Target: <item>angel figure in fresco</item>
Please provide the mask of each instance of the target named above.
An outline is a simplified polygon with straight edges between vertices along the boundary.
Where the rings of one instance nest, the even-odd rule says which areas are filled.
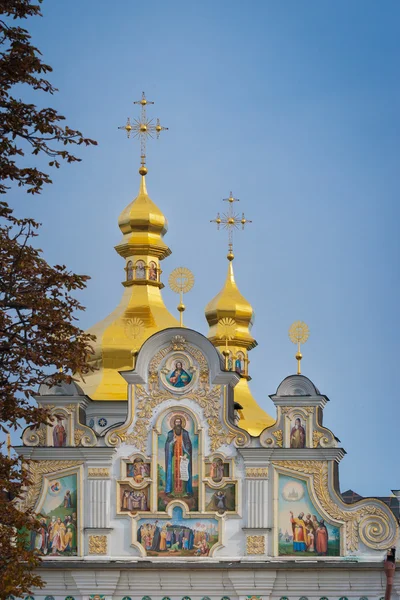
[[[175,369],[169,374],[168,379],[169,383],[175,387],[180,388],[184,387],[190,383],[192,376],[183,369],[183,365],[181,361],[177,361],[175,364]]]
[[[56,415],[57,424],[53,427],[53,443],[54,447],[65,447],[66,445],[67,434],[63,424],[64,419],[64,415]]]
[[[189,496],[193,494],[192,481],[192,441],[191,443],[189,432],[184,428],[185,424],[182,417],[177,415],[173,420],[172,424],[172,428],[168,433],[165,445],[165,458],[166,484],[165,493],[180,496]]]
[[[296,418],[295,423],[291,430],[290,437],[290,448],[298,449],[305,447],[305,438],[306,436],[304,427],[302,425],[300,418]]]
[[[215,504],[217,509],[220,513],[224,512],[226,509],[226,495],[222,490],[218,490],[220,491],[215,492],[214,497]]]

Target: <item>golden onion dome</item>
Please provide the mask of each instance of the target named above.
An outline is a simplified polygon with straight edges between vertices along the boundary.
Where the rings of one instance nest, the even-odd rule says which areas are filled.
[[[234,400],[242,407],[238,412],[240,417],[239,426],[252,435],[257,437],[266,427],[270,426],[276,421],[259,406],[250,389],[249,384],[250,377],[248,368],[249,364],[248,352],[258,344],[250,332],[254,318],[254,312],[251,305],[240,292],[235,281],[232,261],[234,257],[231,248],[227,257],[229,262],[226,280],[222,290],[206,305],[205,313],[209,326],[208,339],[225,355],[226,368],[236,372],[240,375],[240,379],[234,389]],[[228,339],[223,335],[227,322],[232,329],[232,333]]]
[[[141,182],[138,196],[123,210],[118,219],[118,223],[123,235],[121,242],[116,247],[117,252],[122,256],[126,257],[135,254],[151,254],[161,260],[170,254],[171,251],[162,239],[168,228],[167,219],[158,207],[149,197],[146,186],[145,176],[141,176]]]
[[[161,292],[164,286],[161,280],[162,269],[159,262],[172,252],[162,239],[167,229],[167,220],[161,211],[148,196],[144,176],[142,176],[139,193],[135,200],[129,204],[121,214],[118,223],[124,237],[115,250],[125,258],[125,267],[122,271],[124,291],[119,305],[113,312],[100,322],[91,327],[88,331],[96,336],[89,362],[96,367],[95,371],[88,374],[80,384],[86,394],[94,400],[127,400],[127,384],[119,372],[132,369],[132,350],[139,347],[151,335],[166,328],[179,326],[177,319],[169,312],[164,303]]]
[[[250,332],[254,318],[254,312],[251,305],[240,292],[237,286],[234,275],[233,266],[233,255],[231,252],[228,256],[229,263],[227,277],[223,288],[207,305],[205,311],[206,318],[210,327],[208,336],[214,344],[221,336],[219,320],[229,318],[234,320],[236,325],[235,336],[232,342],[240,342],[246,349],[250,349],[257,345]]]

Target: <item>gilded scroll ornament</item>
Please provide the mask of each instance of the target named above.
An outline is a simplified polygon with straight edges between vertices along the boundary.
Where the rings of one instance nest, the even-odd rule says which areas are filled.
[[[194,400],[201,407],[208,424],[211,449],[212,452],[216,451],[221,445],[230,443],[238,436],[227,431],[220,422],[219,412],[220,406],[221,386],[208,386],[204,389],[195,391],[186,394],[184,398]],[[170,393],[159,388],[148,392],[143,385],[136,385],[136,394],[137,408],[136,412],[137,418],[132,432],[126,436],[126,442],[132,444],[140,451],[145,452],[146,448],[146,443],[149,430],[148,423],[152,415],[154,408],[163,401],[170,399]]]
[[[304,408],[308,414],[313,414],[315,409],[314,408],[313,406],[306,406],[308,407],[304,407]]]
[[[251,468],[246,468],[246,478],[258,479],[261,478],[268,478],[268,468],[266,467],[249,467]]]
[[[389,516],[380,507],[368,502],[368,500],[357,502],[354,509],[343,509],[331,499],[328,483],[328,462],[324,461],[274,461],[274,465],[313,476],[313,489],[322,507],[331,518],[345,523],[346,539],[347,550],[354,551],[358,549],[359,539],[367,546],[375,550],[383,550],[395,546],[398,534],[398,526],[393,516],[392,523]]]
[[[265,554],[265,535],[249,535],[246,539],[246,551],[247,555],[258,555]]]
[[[288,406],[282,406],[281,408],[281,412],[282,414],[286,414],[290,412],[292,409],[292,407]]]
[[[46,427],[47,426],[43,425],[38,428],[31,427],[25,430],[23,434],[23,444],[30,447],[41,446],[46,446]]]
[[[75,428],[74,433],[74,442],[75,446],[79,446],[81,443],[82,438],[84,435],[84,431],[79,429]]]
[[[324,434],[325,433],[315,430],[313,432],[313,447],[316,448],[319,446],[321,438],[323,438]]]
[[[71,460],[60,460],[56,461],[44,460],[39,461],[31,460],[28,462],[29,468],[31,484],[28,488],[23,501],[23,506],[26,508],[30,508],[34,507],[39,497],[41,489],[43,476],[83,464],[83,461]]]
[[[110,470],[107,468],[89,468],[88,471],[88,477],[89,479],[102,478],[102,479],[111,477],[110,476]]]
[[[89,554],[103,555],[107,554],[107,535],[89,535]]]
[[[273,432],[272,433],[276,441],[276,445],[279,447],[283,447],[283,434],[282,430],[278,430]]]

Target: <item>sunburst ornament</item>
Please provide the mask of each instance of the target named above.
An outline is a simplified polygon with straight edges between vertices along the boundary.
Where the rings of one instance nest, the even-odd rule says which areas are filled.
[[[220,333],[219,337],[225,340],[225,349],[223,352],[225,359],[225,369],[228,370],[228,364],[229,354],[228,345],[228,341],[232,340],[235,336],[237,326],[235,320],[231,318],[221,318],[218,322]]]
[[[168,280],[169,286],[173,292],[178,293],[180,297],[180,301],[177,309],[180,314],[180,326],[183,327],[183,313],[186,307],[183,302],[183,294],[189,292],[193,288],[195,280],[193,273],[188,269],[184,267],[179,267],[174,269],[170,275]]]
[[[127,320],[124,327],[125,333],[130,340],[131,338],[134,342],[131,352],[133,360],[133,368],[135,368],[136,360],[138,353],[139,348],[143,340],[145,328],[145,324],[143,320],[139,318],[135,317]]]
[[[125,125],[117,128],[126,131],[127,137],[140,138],[141,146],[141,166],[138,172],[143,176],[147,174],[146,161],[146,143],[148,138],[154,138],[155,135],[158,138],[161,132],[169,129],[160,125],[160,120],[157,118],[155,123],[153,118],[148,120],[146,113],[146,106],[150,104],[154,105],[154,102],[147,100],[143,91],[142,94],[142,99],[133,102],[133,104],[141,106],[141,114],[139,119],[133,119],[132,123],[129,116]]]
[[[300,365],[302,357],[302,354],[300,349],[300,345],[305,343],[309,337],[309,328],[306,323],[300,321],[296,321],[290,326],[289,331],[289,337],[292,342],[297,345],[297,352],[295,356],[298,365],[297,370],[297,374],[301,374],[301,369]]]

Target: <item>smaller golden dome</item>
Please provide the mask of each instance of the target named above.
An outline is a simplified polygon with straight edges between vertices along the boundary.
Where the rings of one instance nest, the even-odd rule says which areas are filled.
[[[233,267],[233,256],[227,255],[229,260],[227,277],[224,286],[217,296],[207,304],[205,314],[210,328],[208,336],[215,345],[225,344],[220,338],[219,321],[224,318],[230,318],[234,320],[236,324],[235,338],[232,343],[238,342],[246,348],[251,349],[257,344],[250,332],[253,322],[253,309],[251,305],[240,292],[235,281]]]
[[[162,212],[150,198],[147,192],[146,184],[144,175],[142,175],[140,187],[138,196],[123,210],[119,217],[118,222],[120,228],[123,234],[123,239],[116,248],[117,251],[121,256],[126,257],[138,254],[148,254],[162,259],[169,255],[171,251],[162,239],[167,230],[167,222],[166,218]]]

